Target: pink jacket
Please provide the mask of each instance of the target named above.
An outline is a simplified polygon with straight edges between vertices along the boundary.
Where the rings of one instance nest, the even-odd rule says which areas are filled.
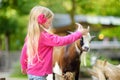
[[[21,67],[22,69],[27,71],[27,75],[28,74],[39,76],[43,76],[49,74],[53,73],[52,72],[52,59],[53,47],[56,46],[61,46],[69,44],[75,41],[76,40],[81,38],[82,34],[78,31],[75,32],[69,35],[65,36],[59,36],[51,34],[48,33],[44,31],[45,32],[42,32],[40,36],[38,50],[38,54],[40,58],[42,61],[40,61],[39,63],[38,58],[35,57],[33,61],[34,63],[34,65],[31,65],[27,64],[27,56],[26,51],[27,53],[27,47],[26,42],[25,42],[21,52],[20,63],[21,63]]]

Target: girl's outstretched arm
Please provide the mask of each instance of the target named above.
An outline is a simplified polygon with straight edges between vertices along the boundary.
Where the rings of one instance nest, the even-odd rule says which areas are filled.
[[[46,44],[44,45],[53,46],[61,46],[69,44],[75,41],[76,40],[80,39],[82,37],[82,33],[79,31],[75,31],[77,32],[74,32],[66,36],[59,36],[52,34],[50,34],[46,32],[42,33],[42,38],[41,36],[42,43]]]

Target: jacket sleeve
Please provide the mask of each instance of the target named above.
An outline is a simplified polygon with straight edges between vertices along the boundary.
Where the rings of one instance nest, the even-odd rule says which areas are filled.
[[[22,49],[20,57],[20,61],[21,67],[22,70],[26,70],[27,68],[27,47],[26,42],[25,42]]]
[[[75,31],[77,32],[74,32],[66,36],[60,36],[52,34],[47,33],[47,32],[43,34],[42,40],[44,41],[42,41],[45,45],[52,46],[61,46],[69,44],[81,38],[82,36],[82,35],[79,31]]]

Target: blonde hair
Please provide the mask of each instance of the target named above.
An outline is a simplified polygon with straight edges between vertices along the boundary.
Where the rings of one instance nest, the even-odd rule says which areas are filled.
[[[33,60],[36,55],[39,61],[40,59],[40,57],[38,55],[38,43],[40,35],[40,31],[42,31],[40,29],[42,28],[39,28],[43,26],[39,24],[38,25],[38,20],[37,20],[39,15],[42,14],[44,14],[47,19],[52,18],[54,15],[52,11],[45,7],[41,6],[37,6],[33,7],[30,13],[29,23],[28,26],[27,41],[27,49],[28,63],[32,63]]]

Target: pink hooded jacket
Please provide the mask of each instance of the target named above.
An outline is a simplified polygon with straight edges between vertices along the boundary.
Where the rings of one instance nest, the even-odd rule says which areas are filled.
[[[78,31],[75,32],[69,35],[65,36],[59,36],[52,34],[46,33],[48,32],[42,31],[44,32],[41,32],[39,41],[38,50],[38,55],[42,61],[38,61],[38,59],[36,55],[33,61],[33,63],[34,65],[27,64],[27,45],[25,40],[25,42],[21,52],[20,60],[21,66],[22,69],[27,71],[27,75],[28,74],[39,76],[42,76],[47,75],[52,73],[52,59],[53,47],[56,46],[61,46],[69,44],[81,38],[82,36],[82,34]]]

